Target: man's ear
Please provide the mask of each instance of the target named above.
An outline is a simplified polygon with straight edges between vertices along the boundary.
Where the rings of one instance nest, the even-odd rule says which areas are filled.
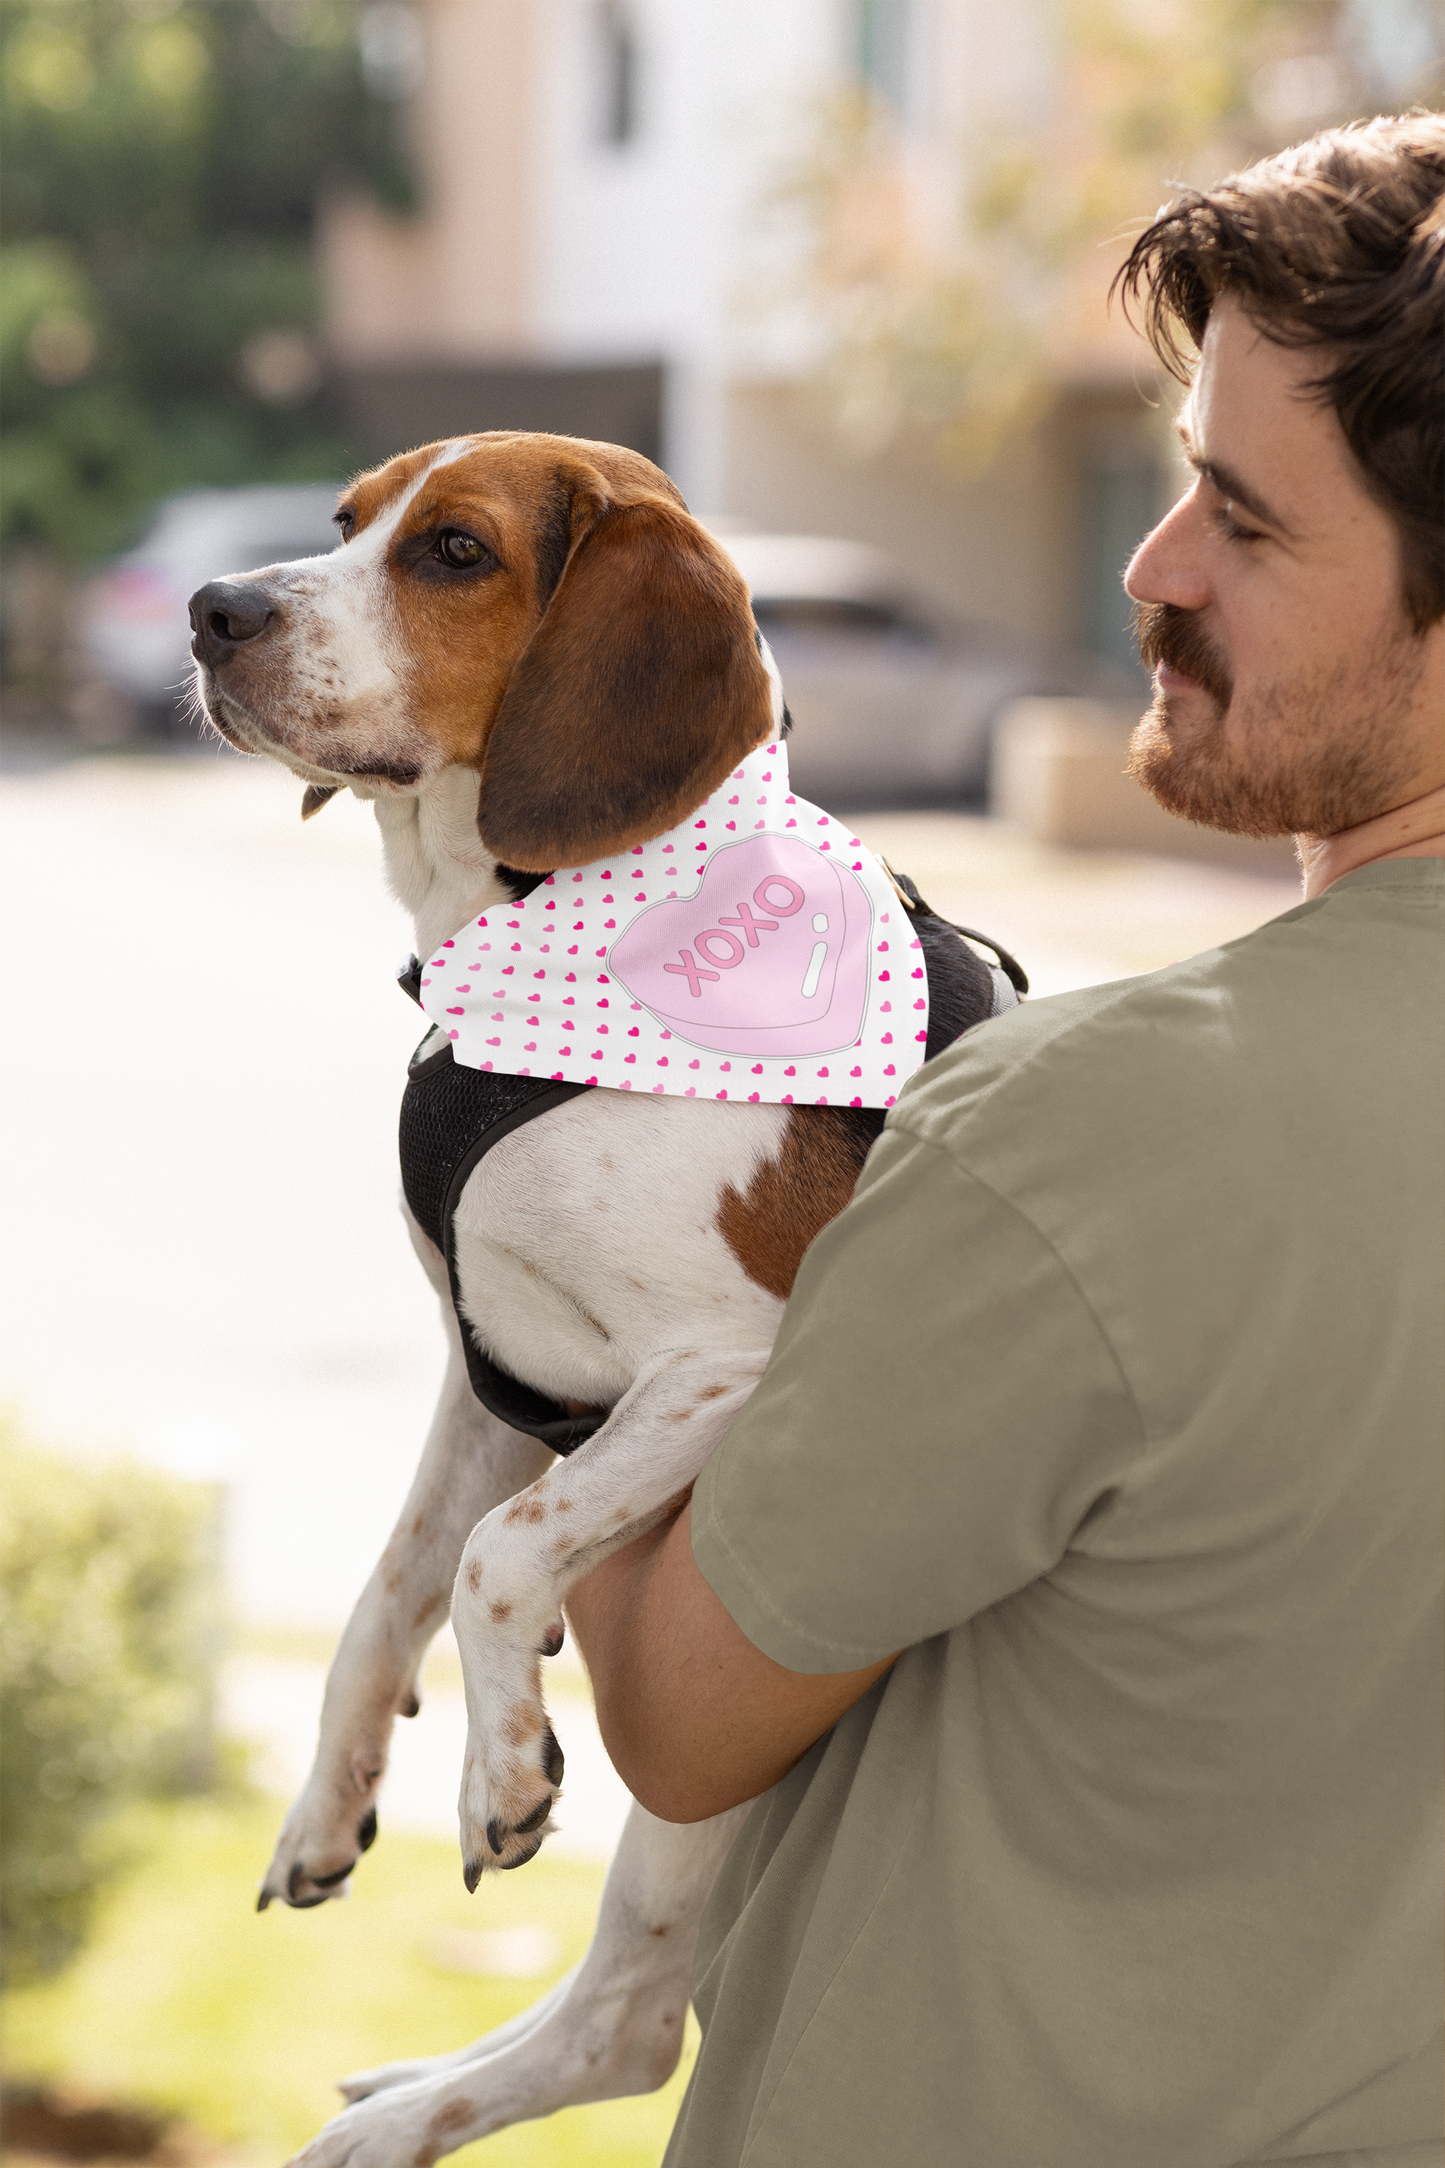
[[[584,864],[666,831],[700,803],[773,727],[771,683],[760,656],[746,587],[729,559],[685,511],[657,496],[604,507],[574,545],[551,601],[509,681],[484,752],[478,811],[479,830],[488,850],[506,865],[534,872]]]

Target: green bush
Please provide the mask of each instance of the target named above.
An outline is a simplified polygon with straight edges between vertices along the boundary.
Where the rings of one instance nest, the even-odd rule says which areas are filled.
[[[218,1640],[215,1589],[216,1491],[128,1463],[89,1464],[61,1458],[23,1442],[11,1428],[0,1433],[0,1816],[5,1871],[0,1882],[0,1958],[7,1984],[36,1978],[61,1967],[85,1939],[103,1886],[127,1863],[122,1811],[135,1800],[202,1788],[211,1778],[212,1705]]]
[[[65,563],[83,566],[128,543],[153,500],[183,488],[271,479],[330,479],[352,465],[323,386],[298,384],[294,395],[259,390],[245,358],[258,338],[314,336],[319,305],[311,254],[315,205],[326,188],[363,188],[396,210],[413,201],[397,102],[367,86],[358,39],[362,0],[0,0],[0,374],[5,392],[0,548],[43,548]]]

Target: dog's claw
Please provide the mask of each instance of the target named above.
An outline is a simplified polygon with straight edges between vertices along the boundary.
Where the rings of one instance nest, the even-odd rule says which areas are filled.
[[[466,1861],[464,1865],[464,1883],[469,1894],[474,1894],[482,1874],[482,1862],[478,1859],[474,1858]]]
[[[421,1705],[420,1698],[413,1692],[400,1707],[400,1714],[406,1718],[415,1718],[419,1713]]]
[[[501,1823],[498,1818],[494,1817],[487,1824],[487,1837],[490,1848],[495,1856],[500,1857],[503,1850],[503,1843]]]
[[[541,1827],[549,1815],[553,1802],[548,1796],[523,1820],[513,1826],[513,1835],[526,1835]]]
[[[258,1894],[255,1908],[258,1913],[264,1913],[271,1903],[273,1893],[267,1888],[263,1886]]]
[[[549,1781],[555,1788],[561,1785],[565,1772],[565,1759],[559,1742],[549,1725],[543,1734],[543,1767]]]
[[[327,1876],[315,1875],[309,1877],[316,1888],[329,1890],[335,1887],[346,1879],[353,1870],[357,1863],[354,1859],[345,1867]]]
[[[529,1863],[541,1848],[543,1839],[539,1836],[528,1848],[513,1859],[502,1862],[501,1871],[510,1871]]]
[[[351,1871],[350,1866],[340,1874],[331,1878],[329,1883],[323,1883],[320,1878],[309,1878],[298,1861],[292,1867],[288,1877],[286,1893],[287,1902],[295,1909],[310,1909],[327,1901],[325,1894],[306,1896],[300,1894],[301,1884],[307,1879],[313,1880],[316,1887],[324,1889],[342,1880]]]
[[[375,1842],[378,1831],[378,1820],[377,1811],[374,1805],[365,1810],[357,1829],[357,1839],[361,1852],[367,1852]]]
[[[555,1621],[545,1630],[539,1652],[544,1657],[551,1658],[560,1652],[565,1640],[565,1625],[560,1619]]]

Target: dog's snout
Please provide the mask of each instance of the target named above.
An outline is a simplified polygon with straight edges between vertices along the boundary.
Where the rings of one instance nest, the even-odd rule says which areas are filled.
[[[214,666],[224,662],[237,648],[259,637],[277,617],[276,606],[265,590],[249,582],[234,580],[216,580],[199,589],[190,600],[189,613],[194,635],[192,650],[196,657]]]

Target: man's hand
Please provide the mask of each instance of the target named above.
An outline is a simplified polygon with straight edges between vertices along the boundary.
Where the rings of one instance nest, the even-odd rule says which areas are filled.
[[[697,1568],[690,1545],[690,1504],[676,1517],[611,1557],[572,1591],[566,1607],[592,1679],[600,1728],[609,1754],[628,1787],[649,1811],[668,1822],[701,1821],[757,1796],[778,1781],[896,1659],[891,1656],[863,1670],[815,1675],[793,1672],[773,1662],[745,1636]]]

